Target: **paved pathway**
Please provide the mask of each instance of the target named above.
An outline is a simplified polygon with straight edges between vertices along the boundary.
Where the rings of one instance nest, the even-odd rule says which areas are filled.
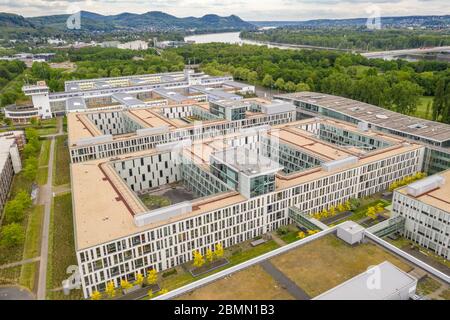
[[[267,260],[260,263],[260,264],[263,269],[275,280],[285,289],[297,300],[310,300],[310,297],[294,282],[286,276],[269,261]]]
[[[0,265],[0,269],[10,268],[12,267],[19,266],[25,264],[31,263],[39,261],[41,257],[36,257],[32,258],[16,262],[6,264],[2,265]]]
[[[276,233],[276,231],[275,231],[271,233],[272,240],[273,240],[280,246],[285,246],[286,244],[287,243],[283,241]]]
[[[17,286],[0,286],[0,300],[34,300],[35,298],[33,294],[28,289]]]
[[[45,205],[44,213],[44,217],[42,230],[41,245],[41,257],[39,269],[38,287],[37,294],[37,300],[45,300],[46,296],[46,281],[48,258],[48,245],[49,235],[50,215],[52,200],[52,192],[53,170],[54,156],[55,140],[54,136],[51,140],[49,161],[48,170],[48,175],[47,184],[41,187],[40,190],[39,203]]]

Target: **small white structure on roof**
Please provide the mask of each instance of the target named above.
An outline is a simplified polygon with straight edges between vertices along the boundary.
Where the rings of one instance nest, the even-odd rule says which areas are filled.
[[[445,183],[445,178],[439,175],[434,175],[410,184],[407,186],[406,190],[409,195],[416,197],[433,190],[442,187]]]
[[[337,286],[314,298],[314,300],[408,300],[411,296],[415,294],[417,283],[417,279],[405,272],[401,270],[386,260],[385,262],[373,267],[362,273]]]
[[[337,235],[338,237],[346,242],[351,245],[361,242],[363,238],[364,232],[364,228],[358,224],[352,221],[346,221],[338,226],[337,229]]]

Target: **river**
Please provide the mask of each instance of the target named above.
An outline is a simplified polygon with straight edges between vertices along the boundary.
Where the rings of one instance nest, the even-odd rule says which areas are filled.
[[[267,43],[249,40],[243,39],[240,38],[240,32],[229,32],[225,33],[202,34],[184,37],[185,42],[192,42],[197,44],[214,43],[219,43],[236,44],[243,45],[241,44],[261,45],[265,45],[270,48],[291,49],[296,49],[286,45],[271,45]]]
[[[240,44],[265,45],[270,48],[289,49],[308,49],[312,50],[316,49],[321,50],[339,50],[332,48],[320,47],[304,45],[274,44],[243,39],[240,38],[240,32],[229,32],[225,33],[202,34],[184,37],[186,42],[192,42],[200,44],[217,42],[217,43]],[[445,47],[440,47],[424,49],[413,49],[397,50],[377,52],[363,52],[362,55],[370,59],[375,58],[381,58],[386,60],[399,59],[404,59],[410,61],[429,60],[446,61],[450,61],[450,54],[439,53],[439,50],[450,52],[450,46]],[[427,56],[423,54],[428,52],[436,56],[431,55]]]

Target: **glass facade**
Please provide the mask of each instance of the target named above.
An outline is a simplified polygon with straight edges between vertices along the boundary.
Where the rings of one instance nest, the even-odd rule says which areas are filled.
[[[264,175],[256,177],[250,179],[250,197],[254,197],[275,191],[275,177],[274,173],[269,175]]]

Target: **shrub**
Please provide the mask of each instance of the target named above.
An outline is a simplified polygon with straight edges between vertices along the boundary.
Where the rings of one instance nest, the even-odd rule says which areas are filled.
[[[11,223],[11,224],[3,226],[0,233],[0,244],[7,247],[13,247],[15,246],[23,243],[25,239],[25,233],[24,228],[20,225],[16,223]]]

